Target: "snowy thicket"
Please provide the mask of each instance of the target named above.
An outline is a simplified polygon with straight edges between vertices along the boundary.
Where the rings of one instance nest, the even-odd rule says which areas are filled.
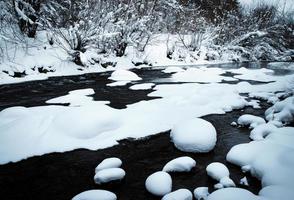
[[[73,68],[86,67],[90,68],[95,66],[96,70],[100,71],[104,68],[125,65],[131,66],[145,64],[160,65],[165,64],[225,61],[270,60],[289,61],[293,60],[293,43],[294,39],[293,30],[293,13],[285,13],[273,6],[262,4],[249,9],[242,8],[236,0],[231,0],[223,2],[214,0],[184,3],[180,1],[172,0],[145,1],[91,0],[86,1],[78,0],[53,1],[41,0],[16,0],[12,1],[1,1],[0,24],[0,64],[0,76],[17,76],[12,72],[18,72],[24,75],[35,73],[50,73],[61,70],[61,60],[71,61]],[[23,57],[30,57],[30,59],[22,61]],[[39,60],[35,58],[44,58]]]

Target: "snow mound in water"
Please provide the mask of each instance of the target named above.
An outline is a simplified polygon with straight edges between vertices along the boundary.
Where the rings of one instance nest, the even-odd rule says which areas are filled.
[[[181,157],[174,159],[170,161],[164,166],[162,171],[169,172],[187,172],[191,171],[192,168],[196,166],[196,161],[190,157],[184,156],[182,157]]]
[[[171,192],[172,188],[172,181],[171,177],[168,173],[160,171],[152,174],[146,179],[145,184],[147,191],[154,195],[159,196],[163,196]]]
[[[130,87],[131,90],[147,90],[152,89],[152,87],[156,84],[152,83],[144,83],[142,84],[137,84]]]
[[[195,189],[193,193],[194,193],[194,198],[195,196],[196,200],[206,200],[209,194],[208,189],[208,187],[199,187]]]
[[[282,101],[276,103],[271,107],[266,110],[265,115],[267,120],[270,121],[278,121],[287,124],[293,122],[294,118],[294,97],[292,96],[293,97],[289,97]]]
[[[109,168],[107,169],[103,169],[99,171],[95,174],[94,179],[95,183],[98,184],[108,183],[108,182],[121,180],[125,177],[125,173],[126,174],[124,170],[120,168]]]
[[[101,170],[109,168],[117,168],[121,167],[122,163],[122,162],[119,158],[113,157],[109,158],[107,158],[102,161],[95,169],[95,173],[96,173]]]
[[[245,115],[240,116],[237,121],[239,125],[244,126],[249,126],[251,128],[255,128],[257,126],[261,124],[265,124],[266,122],[263,118],[248,114],[243,114]]]
[[[115,70],[111,75],[109,78],[110,80],[121,81],[136,81],[141,80],[143,79],[138,76],[138,75],[133,72],[127,70],[121,70],[123,69],[118,70]]]
[[[214,163],[209,164],[206,169],[208,175],[214,179],[218,181],[219,181],[219,183],[215,185],[215,188],[231,187],[235,187],[235,185],[234,183],[229,177],[230,174],[228,168],[223,164],[218,162],[214,162]]]
[[[187,189],[179,189],[175,191],[165,195],[162,199],[163,200],[192,200],[193,198],[193,196],[191,192]]]
[[[216,143],[217,138],[216,137],[216,131],[212,124],[204,120],[199,118],[195,118],[195,119],[190,120],[180,123],[172,128],[171,133],[170,135],[173,142],[178,149],[185,152],[207,152],[211,151],[214,147]]]
[[[246,189],[234,188],[223,188],[225,189],[221,189],[214,192],[208,196],[207,200],[258,200],[261,198],[259,198],[255,195],[249,191],[245,190]]]
[[[79,194],[72,198],[72,200],[116,200],[117,198],[117,197],[114,193],[104,190],[90,190],[83,192]]]

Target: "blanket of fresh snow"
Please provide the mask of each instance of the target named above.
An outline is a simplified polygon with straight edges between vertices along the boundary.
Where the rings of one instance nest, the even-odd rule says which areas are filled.
[[[94,177],[94,180],[96,184],[100,184],[107,183],[113,181],[121,180],[125,177],[125,173],[126,174],[124,170],[120,168],[106,168],[108,169],[103,169],[97,172]]]
[[[193,193],[194,193],[194,196],[196,200],[206,200],[209,194],[208,187],[199,187],[195,189]]]
[[[152,89],[152,87],[156,84],[152,83],[143,83],[141,84],[137,84],[130,87],[131,90],[147,90]]]
[[[261,190],[259,195],[270,200],[275,200],[279,194],[278,199],[289,200],[293,199],[294,194],[293,190],[294,184],[293,180],[294,176],[293,167],[294,169],[294,127],[284,127],[278,128],[269,133],[262,141],[253,141],[249,143],[234,146],[229,152],[227,156],[227,160],[232,163],[238,165],[243,168],[244,167],[251,172],[251,174],[261,180],[263,189]]]
[[[263,118],[256,116],[248,114],[243,114],[245,115],[240,116],[237,121],[239,125],[244,126],[249,126],[249,128],[252,128],[250,129],[257,127],[258,125],[265,124],[266,122]]]
[[[119,158],[113,157],[109,158],[104,159],[100,164],[99,162],[99,164],[95,169],[95,173],[96,173],[101,170],[109,168],[120,168],[122,164],[122,162]]]
[[[195,152],[193,153],[200,152],[207,152],[211,151],[214,147],[216,143],[216,131],[213,125],[209,122],[199,118],[194,118],[196,119],[189,120],[178,124],[173,127],[170,134],[172,141],[179,150],[186,152]]]
[[[154,195],[159,196],[163,196],[171,192],[172,188],[172,180],[171,176],[167,173],[162,171],[160,171],[152,174],[146,179],[145,184],[147,191]]]
[[[126,70],[120,69],[113,71],[110,77],[108,78],[115,81],[136,81],[141,80],[143,79],[138,76],[138,75],[133,72]]]
[[[191,171],[192,168],[196,166],[196,161],[190,157],[186,156],[184,156],[182,157],[176,158],[170,161],[164,166],[162,171],[169,172],[187,172]]]
[[[179,189],[175,191],[167,194],[161,199],[164,200],[191,200],[193,199],[193,195],[192,195],[191,191],[190,191],[187,189]]]
[[[89,190],[81,193],[72,198],[72,200],[116,200],[117,198],[117,197],[114,193],[104,190],[100,190],[96,189],[94,190]]]
[[[86,104],[77,101],[73,104],[80,104],[80,106],[57,106],[19,107],[11,107],[0,112],[0,163],[3,164],[11,161],[15,162],[36,155],[41,155],[53,152],[62,152],[80,148],[95,150],[112,146],[118,144],[117,140],[125,139],[130,137],[139,138],[158,133],[170,130],[175,126],[199,117],[210,114],[224,114],[235,109],[241,109],[247,106],[253,106],[257,103],[252,102],[245,97],[240,95],[240,93],[274,92],[291,92],[294,88],[294,75],[286,75],[274,82],[262,84],[254,85],[247,82],[241,82],[236,84],[218,83],[201,84],[197,83],[171,84],[161,84],[154,87],[152,92],[147,96],[162,98],[147,101],[143,101],[129,105],[124,109],[115,109],[110,107],[103,102],[99,101],[89,101],[88,99]]]

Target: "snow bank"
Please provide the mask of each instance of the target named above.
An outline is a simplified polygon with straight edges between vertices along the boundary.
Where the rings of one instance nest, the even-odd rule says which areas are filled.
[[[208,187],[199,187],[195,189],[193,193],[194,193],[194,196],[196,200],[206,200],[209,194],[208,189]]]
[[[143,79],[138,76],[138,75],[133,72],[127,70],[119,69],[113,72],[109,78],[110,80],[119,81],[136,81],[141,80]]]
[[[216,82],[220,82],[223,80],[231,81],[236,79],[230,77],[222,76],[220,75],[226,72],[225,71],[219,68],[205,68],[207,67],[195,68],[191,67],[184,71],[180,71],[172,75],[172,80],[176,82],[197,82],[201,83]]]
[[[159,196],[163,196],[171,192],[172,188],[172,181],[171,177],[168,173],[160,171],[152,174],[146,179],[145,184],[147,191],[154,195]]]
[[[79,194],[72,198],[72,200],[116,200],[117,198],[117,197],[114,193],[104,190],[90,190],[83,192]]]
[[[245,115],[240,116],[237,121],[239,125],[244,126],[249,126],[249,128],[254,128],[259,125],[261,124],[265,124],[266,122],[263,118],[248,114],[243,114]]]
[[[179,189],[175,191],[165,195],[164,196],[162,199],[163,200],[192,200],[193,198],[193,196],[191,192],[187,189]]]
[[[120,168],[106,168],[108,169],[103,169],[99,171],[95,174],[94,179],[95,183],[98,184],[109,183],[107,182],[122,180],[126,174],[124,170]]]
[[[152,83],[145,83],[141,84],[137,84],[130,87],[130,89],[135,90],[147,90],[152,89],[152,87],[156,84]]]
[[[294,121],[294,96],[290,97],[289,97],[282,101],[276,103],[271,107],[266,110],[265,115],[267,120],[270,121],[277,121],[281,122],[285,124],[288,124]]]
[[[190,157],[184,156],[182,157],[176,158],[170,161],[164,166],[162,171],[169,172],[187,172],[191,171],[192,168],[196,166],[196,161]]]
[[[180,123],[172,128],[170,136],[171,136],[172,141],[179,150],[186,152],[207,152],[211,151],[214,147],[216,143],[216,131],[212,124],[204,120],[199,118],[196,118],[191,120]]]
[[[278,76],[274,76],[274,71],[270,69],[263,68],[259,69],[248,69],[244,67],[241,67],[243,68],[228,70],[228,71],[239,75],[234,75],[233,77],[238,79],[245,80],[249,80],[263,82],[268,82],[275,81],[280,78],[282,77]]]
[[[253,141],[249,143],[234,146],[229,152],[227,156],[228,161],[241,167],[246,167],[247,170],[250,170],[251,174],[261,180],[263,189],[261,190],[259,195],[270,200],[276,200],[277,194],[281,194],[283,197],[279,196],[278,199],[286,199],[288,200],[293,199],[293,189],[294,185],[293,182],[294,174],[293,170],[294,166],[294,159],[293,155],[294,151],[294,127],[285,127],[283,128],[277,128],[266,136],[264,140],[258,141]]]
[[[102,161],[95,169],[95,173],[96,173],[101,170],[109,168],[120,168],[122,164],[122,162],[119,158],[113,157],[109,158],[107,158]]]
[[[277,129],[277,128],[274,124],[270,123],[265,123],[267,124],[261,124],[255,127],[250,133],[250,138],[253,140],[257,140],[255,141],[262,140],[268,135]]]
[[[46,103],[51,104],[64,104],[69,103],[71,107],[72,106],[78,106],[85,105],[92,102],[93,101],[93,97],[89,97],[89,95],[91,95],[95,94],[94,90],[91,88],[87,89],[82,89],[78,90],[70,91],[68,95],[63,96],[51,99],[47,101],[46,102]],[[104,103],[106,104],[110,102],[106,101],[102,103]]]

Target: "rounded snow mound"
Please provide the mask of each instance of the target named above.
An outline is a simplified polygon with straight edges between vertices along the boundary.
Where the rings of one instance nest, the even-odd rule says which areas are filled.
[[[109,78],[109,79],[117,81],[136,81],[141,80],[143,79],[138,76],[138,75],[133,72],[127,70],[121,70],[123,69],[118,70],[115,70],[111,75]]]
[[[117,197],[114,193],[104,190],[90,190],[83,192],[79,194],[72,198],[72,200],[116,200],[117,198]]]
[[[225,189],[221,189],[214,192],[208,196],[207,200],[254,200],[261,199],[249,191],[245,190],[246,189],[236,188],[223,188]]]
[[[179,189],[175,191],[165,195],[162,199],[163,200],[192,200],[193,198],[193,196],[191,192],[187,189]]]
[[[219,181],[223,178],[225,177],[229,177],[230,174],[228,168],[223,164],[218,162],[214,162],[210,164],[209,164],[206,169],[208,175],[212,178],[218,181]]]
[[[196,161],[190,157],[186,156],[184,156],[182,157],[176,158],[168,162],[164,167],[162,171],[169,172],[187,172],[191,171],[192,168],[196,166]]]
[[[95,169],[95,173],[96,173],[101,170],[109,168],[117,168],[121,167],[122,163],[122,162],[119,158],[113,157],[109,158],[107,158],[102,161]]]
[[[187,152],[195,152],[193,153],[202,152],[208,152],[212,150],[215,146],[217,139],[216,135],[216,131],[213,125],[209,122],[199,118],[196,118],[185,122],[183,122],[173,127],[171,131],[171,138],[176,147],[177,148],[182,151]]]
[[[207,198],[209,194],[208,187],[199,187],[195,189],[193,193],[194,193],[194,197],[198,200],[202,200],[207,199]]]
[[[107,168],[109,169],[104,169],[99,171],[95,174],[94,179],[95,183],[98,184],[109,183],[107,182],[122,180],[126,174],[124,170],[120,168]]]
[[[249,128],[252,128],[250,129],[257,127],[258,125],[265,124],[266,122],[263,118],[256,116],[248,114],[245,114],[241,116],[238,119],[238,124],[242,126],[249,126]]]
[[[171,177],[168,173],[161,171],[151,174],[147,179],[146,178],[145,185],[147,191],[154,195],[159,196],[163,196],[171,192],[172,188],[172,181]]]

